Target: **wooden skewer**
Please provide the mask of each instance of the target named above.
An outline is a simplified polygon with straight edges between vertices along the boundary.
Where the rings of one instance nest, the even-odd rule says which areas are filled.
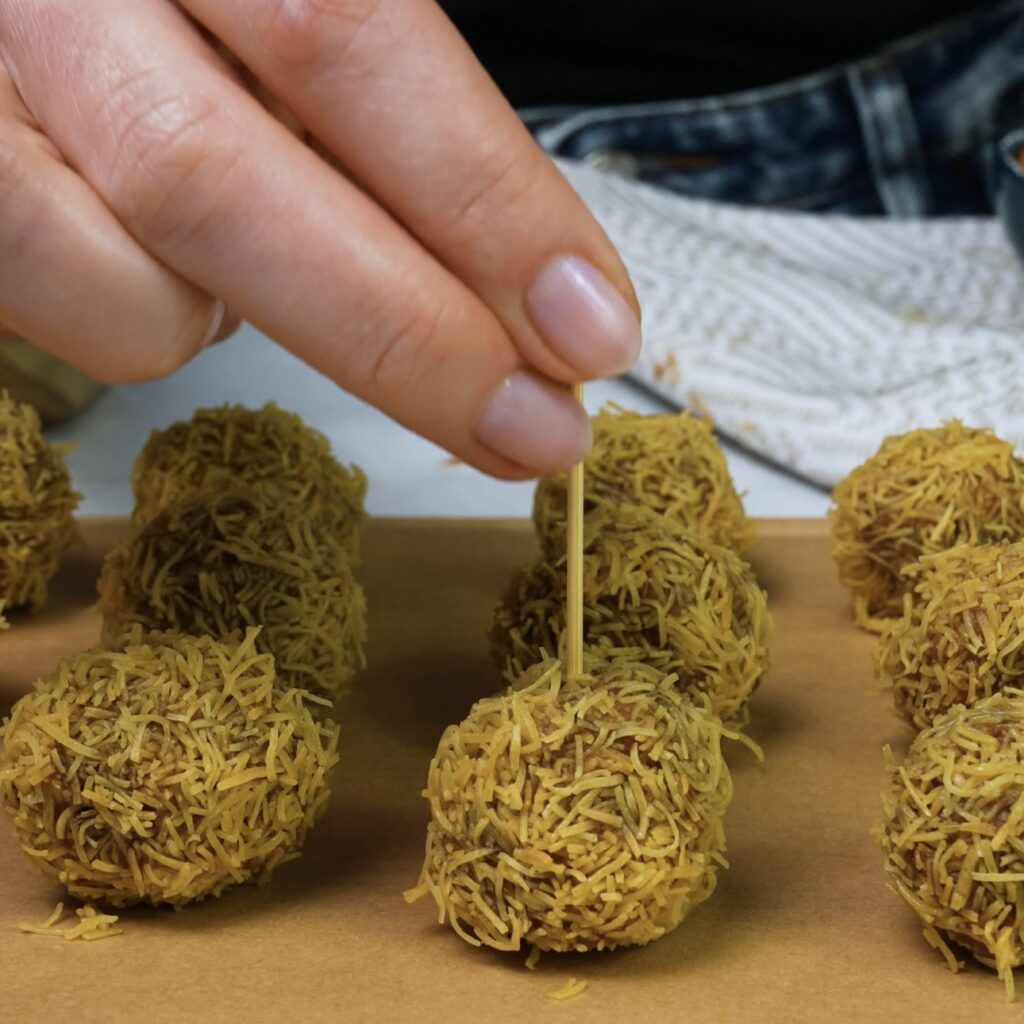
[[[583,497],[584,468],[582,460],[570,469],[567,502],[567,560],[566,655],[567,677],[571,679],[582,675],[583,629]],[[583,384],[575,384],[573,388],[573,395],[581,404],[583,397]]]

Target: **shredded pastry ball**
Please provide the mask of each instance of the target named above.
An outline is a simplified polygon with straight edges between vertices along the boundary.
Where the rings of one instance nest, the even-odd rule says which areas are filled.
[[[1024,542],[995,545],[963,545],[921,559],[903,571],[913,585],[913,594],[906,596],[903,616],[884,630],[875,654],[876,672],[880,681],[892,687],[896,709],[905,720],[920,730],[957,704],[971,705],[1005,687],[1024,684]]]
[[[78,536],[72,515],[81,497],[73,490],[63,458],[64,449],[49,443],[43,436],[39,416],[31,406],[13,401],[6,391],[0,391],[0,609],[6,612],[23,605],[37,611],[45,603],[48,585],[58,569],[61,556]]]
[[[725,866],[723,816],[731,797],[732,782],[720,748],[722,726],[716,715],[681,698],[672,679],[647,666],[606,667],[591,678],[565,682],[558,662],[550,662],[525,687],[479,701],[464,721],[445,731],[430,767],[425,794],[432,810],[419,886],[405,895],[410,902],[429,893],[444,920],[468,943],[518,951],[526,943],[544,951],[579,951],[649,943],[675,928],[691,909],[713,893],[718,866]]]
[[[900,570],[923,554],[932,554],[964,542],[981,543],[1024,539],[1024,464],[1014,456],[1012,446],[986,429],[973,429],[953,420],[939,428],[923,429],[887,438],[875,454],[838,484],[833,492],[832,527],[833,551],[842,583],[852,590],[856,620],[864,628],[879,632],[890,618],[900,616],[909,581]]]
[[[72,897],[118,906],[141,902],[177,905],[219,894],[228,886],[264,877],[295,856],[329,795],[328,773],[337,761],[338,727],[310,713],[310,694],[278,686],[272,657],[256,651],[257,630],[234,642],[178,635],[143,636],[138,628],[126,636],[122,651],[92,650],[65,661],[15,705],[3,729],[3,755],[0,764],[0,803],[13,821],[20,844],[33,864],[65,886]]]
[[[746,703],[767,670],[772,628],[766,597],[751,569],[739,555],[647,510],[621,507],[593,513],[585,524],[583,571],[584,643],[588,649],[607,658],[624,657],[649,663],[663,673],[676,673],[682,691],[707,694],[722,720],[739,725],[746,721]],[[516,573],[496,613],[491,636],[493,654],[510,681],[547,653],[561,654],[565,630],[566,576],[564,562],[554,563],[544,556]]]
[[[585,461],[584,514],[601,507],[625,505],[649,508],[718,543],[738,551],[746,550],[752,539],[752,528],[729,474],[724,455],[713,434],[710,422],[687,414],[642,415],[610,406],[592,418],[594,445]],[[534,504],[534,525],[543,550],[551,559],[564,555],[567,473],[545,477],[537,485]]]
[[[282,410],[272,402],[255,411],[235,404],[197,410],[191,419],[153,433],[136,460],[132,472],[136,522],[146,523],[177,498],[195,495],[202,491],[246,484],[258,490],[268,503],[295,500],[343,544],[354,562],[358,560],[367,478],[357,466],[343,466],[333,457],[327,437],[305,425],[297,415]]]
[[[928,943],[940,950],[953,970],[959,966],[947,942],[967,949],[981,962],[996,969],[1013,999],[1013,969],[1024,961],[1024,691],[1010,689],[982,700],[972,708],[956,708],[916,737],[902,766],[886,750],[891,783],[883,794],[883,818],[880,834],[889,886],[920,916]]]
[[[366,600],[342,547],[294,504],[266,504],[252,493],[227,491],[174,502],[115,548],[105,562],[99,584],[104,643],[113,643],[129,623],[138,623],[144,628],[224,637],[245,626],[262,626],[258,647],[274,655],[281,683],[336,697],[357,668],[365,665]]]

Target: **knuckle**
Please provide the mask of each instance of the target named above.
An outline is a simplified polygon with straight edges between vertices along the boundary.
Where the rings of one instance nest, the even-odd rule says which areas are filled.
[[[66,335],[59,316],[51,326],[59,333],[51,335],[45,332],[33,341],[55,351],[103,384],[135,383],[164,377],[188,361],[202,346],[210,319],[209,300],[200,295],[181,296],[152,319],[154,330],[145,338],[131,338],[126,345],[116,343],[124,333],[124,325],[113,319],[98,328],[95,314],[83,312],[77,334]],[[55,204],[45,178],[40,176],[30,143],[0,121],[0,266],[21,263],[31,271],[64,265],[58,254],[65,250],[69,223],[60,204]],[[32,314],[37,333],[51,319],[38,308]],[[61,294],[61,281],[53,282],[53,295]],[[7,298],[19,306],[17,295],[7,294]],[[0,274],[0,293],[5,291]],[[77,252],[75,244],[68,251]]]
[[[287,71],[300,70],[308,74],[329,65],[339,64],[352,51],[366,26],[373,21],[384,0],[267,0],[264,13],[257,26],[262,46],[275,62]]]
[[[47,215],[47,208],[28,168],[20,144],[0,128],[0,234],[0,241],[6,258],[17,259],[37,235]]]
[[[21,160],[17,145],[13,141],[9,133],[0,126],[0,197],[5,199],[9,196],[16,196],[21,177]]]
[[[441,304],[437,301],[426,307],[420,302],[416,302],[390,323],[387,330],[380,333],[367,348],[371,355],[361,374],[361,389],[376,400],[394,402],[414,393],[436,363],[438,346],[443,343],[442,328],[446,318]]]
[[[492,230],[496,211],[507,210],[524,202],[532,187],[534,179],[526,172],[517,153],[497,156],[466,179],[468,188],[444,210],[441,230],[455,242],[467,241]]]
[[[178,245],[203,232],[212,222],[216,206],[215,197],[226,187],[233,163],[239,159],[240,148],[227,146],[217,129],[218,111],[214,104],[198,96],[169,91],[126,90],[133,95],[111,100],[111,117],[115,137],[114,156],[104,182],[109,202],[130,229],[156,244]]]

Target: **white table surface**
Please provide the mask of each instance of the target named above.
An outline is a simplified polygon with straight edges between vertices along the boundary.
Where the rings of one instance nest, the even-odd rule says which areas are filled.
[[[340,459],[360,465],[369,478],[368,511],[380,516],[528,516],[531,507],[533,483],[502,483],[463,465],[453,465],[444,451],[405,430],[374,409],[347,394],[247,325],[232,340],[213,347],[171,377],[155,382],[110,389],[89,412],[48,432],[51,439],[77,444],[68,461],[76,487],[84,496],[80,514],[92,516],[128,514],[132,505],[128,476],[131,464],[152,429],[189,417],[196,408],[230,402],[257,405],[272,399],[327,435]],[[814,517],[823,515],[829,504],[827,493],[797,479],[725,443],[731,471],[750,515],[769,517]],[[661,411],[667,406],[627,380],[595,382],[586,389],[586,405],[593,411],[609,399],[637,411]]]

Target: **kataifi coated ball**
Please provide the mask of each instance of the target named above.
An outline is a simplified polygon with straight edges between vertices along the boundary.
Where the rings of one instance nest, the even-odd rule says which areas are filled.
[[[366,605],[363,590],[354,576],[346,552],[319,521],[308,518],[299,506],[289,502],[267,504],[251,490],[213,493],[175,501],[118,545],[105,560],[99,583],[104,642],[111,643],[132,623],[146,630],[163,630],[223,637],[250,626],[262,626],[258,646],[274,655],[279,679],[286,685],[306,689],[332,698],[338,696],[355,671],[365,665]]]
[[[179,635],[144,635],[136,629],[117,650],[91,650],[66,660],[15,704],[3,728],[3,752],[0,761],[0,803],[14,823],[18,841],[34,865],[66,887],[72,897],[118,906],[136,903],[181,905],[220,893],[230,885],[267,878],[272,870],[294,857],[329,797],[329,774],[337,759],[338,726],[310,713],[310,695],[278,686],[272,656],[255,652],[255,630],[240,642]]]
[[[716,715],[683,699],[669,678],[646,666],[616,667],[567,683],[557,662],[536,674],[528,686],[476,702],[465,720],[445,731],[429,769],[425,795],[432,811],[420,884],[406,896],[409,901],[430,893],[444,922],[466,941],[502,950],[519,950],[525,943],[543,951],[584,951],[647,944],[675,928],[692,908],[712,895],[725,850],[723,816],[732,795],[731,778],[720,749],[722,727]]]
[[[921,917],[927,942],[942,952],[951,968],[959,967],[948,942],[970,951],[980,962],[995,968],[1013,998],[1013,968],[1024,963],[1024,725],[1024,692],[1009,688],[968,708],[955,708],[917,736],[902,766],[887,751],[890,781],[883,795],[883,820],[879,831],[889,886]]]
[[[152,433],[132,467],[132,484],[136,503],[134,517],[138,524],[149,520],[175,500],[205,491],[249,485],[268,502],[296,501],[346,548],[353,562],[358,561],[367,478],[357,466],[343,466],[334,458],[327,438],[307,425],[295,414],[284,411],[271,402],[256,410],[233,404],[196,411],[191,419]]]
[[[1012,446],[986,429],[967,428],[956,419],[941,426],[886,438],[876,453],[835,487],[831,514],[832,546],[841,582],[851,590],[858,625],[879,632],[887,620],[899,616],[910,583],[901,570],[919,557],[965,543],[984,543],[1024,539],[1024,463],[1015,457]]]
[[[876,673],[881,683],[891,686],[897,712],[916,729],[926,728],[955,705],[970,705],[1006,687],[1024,684],[1024,542],[993,545],[963,545],[919,559],[903,571],[914,587],[904,599],[904,615],[884,629],[875,652]]]
[[[78,535],[72,515],[81,497],[73,490],[60,447],[50,444],[43,435],[38,413],[29,405],[16,402],[5,392],[0,392],[0,609],[26,606],[37,611],[45,602],[49,583],[58,569],[61,556],[74,542]]]
[[[584,492],[584,514],[605,506],[639,506],[661,514],[719,544],[741,552],[749,547],[753,532],[727,468],[724,454],[713,434],[710,422],[685,412],[675,414],[643,415],[611,406],[592,417],[593,446],[585,461]],[[536,487],[533,515],[535,530],[544,552],[557,559],[565,550],[566,494],[567,474],[561,473],[542,478]]]
[[[651,664],[664,673],[676,673],[683,693],[707,693],[716,712],[726,721],[738,725],[746,721],[746,704],[767,670],[772,628],[766,597],[749,565],[737,553],[644,508],[606,508],[589,516],[585,526],[583,565],[584,642],[587,649],[606,658],[625,657]],[[554,656],[562,652],[565,629],[566,573],[564,561],[553,562],[544,555],[515,574],[496,613],[491,634],[493,654],[508,679],[514,679],[546,652]]]

